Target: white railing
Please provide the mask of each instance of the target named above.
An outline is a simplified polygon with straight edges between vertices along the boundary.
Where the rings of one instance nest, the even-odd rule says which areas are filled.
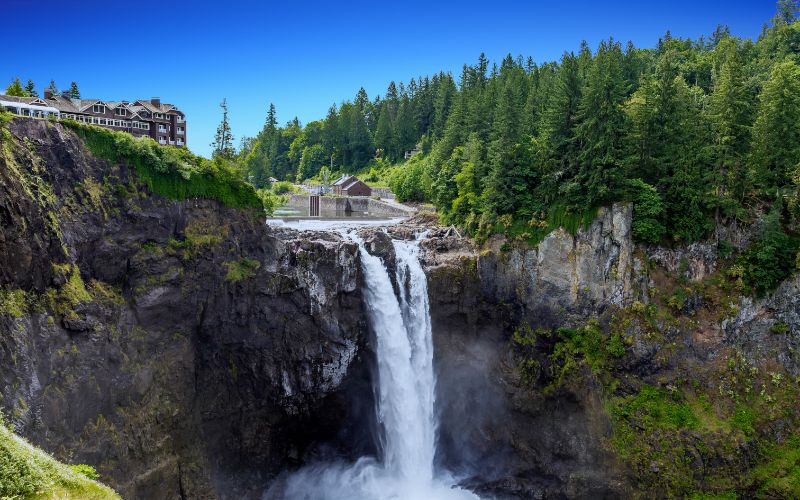
[[[177,123],[185,123],[185,119],[178,117],[177,118]]]
[[[161,139],[157,142],[162,145],[166,145],[168,143],[165,140]]]
[[[169,140],[169,144],[171,145],[175,145],[176,141],[172,140]]]
[[[176,133],[180,135],[184,135],[186,133],[182,130],[177,130],[177,132]]]

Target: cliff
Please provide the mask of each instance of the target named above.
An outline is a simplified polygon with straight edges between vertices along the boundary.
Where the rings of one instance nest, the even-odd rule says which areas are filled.
[[[361,299],[362,278],[357,247],[333,233],[274,229],[264,224],[264,213],[200,199],[176,200],[155,195],[128,161],[106,161],[91,155],[84,141],[61,124],[15,118],[3,134],[0,173],[0,405],[19,433],[65,462],[92,464],[124,498],[258,498],[280,473],[322,458],[350,459],[374,452],[374,350]],[[409,238],[426,229],[421,254],[429,282],[440,425],[437,461],[477,492],[501,498],[581,498],[711,494],[791,497],[797,464],[799,347],[798,278],[793,277],[762,299],[746,295],[714,246],[703,243],[687,248],[641,248],[631,242],[632,207],[617,205],[599,210],[595,222],[573,234],[557,229],[536,246],[499,237],[480,244],[420,217],[386,231],[364,230],[368,249],[393,267],[392,238]]]
[[[366,339],[354,245],[326,235],[275,234],[264,223],[263,212],[229,208],[208,200],[172,201],[150,194],[130,166],[97,160],[74,134],[60,124],[15,118],[8,127],[0,160],[0,285],[3,302],[0,317],[0,403],[19,433],[63,460],[94,464],[103,477],[126,498],[185,498],[258,496],[268,479],[300,458],[310,442],[333,441],[364,420],[349,401],[371,399],[371,389],[364,376],[351,376],[366,367],[361,351]]]

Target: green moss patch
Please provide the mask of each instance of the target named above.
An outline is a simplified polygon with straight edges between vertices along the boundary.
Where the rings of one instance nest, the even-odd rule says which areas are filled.
[[[245,279],[249,279],[255,276],[257,271],[261,265],[259,261],[245,257],[237,261],[228,262],[224,263],[227,270],[226,276],[226,280],[230,282],[237,282]]]

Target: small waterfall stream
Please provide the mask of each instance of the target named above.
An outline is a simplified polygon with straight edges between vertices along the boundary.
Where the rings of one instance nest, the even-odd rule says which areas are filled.
[[[426,277],[418,259],[418,242],[394,241],[400,297],[396,296],[387,270],[380,258],[369,253],[358,236],[350,234],[350,238],[358,243],[365,280],[364,296],[371,326],[376,334],[378,371],[378,418],[384,431],[378,436],[382,451],[381,461],[367,456],[350,465],[332,464],[305,468],[288,479],[285,494],[287,499],[372,500],[399,499],[406,500],[476,499],[475,494],[452,487],[448,477],[436,475],[434,469],[436,422],[434,410],[435,384],[433,365],[433,346]]]

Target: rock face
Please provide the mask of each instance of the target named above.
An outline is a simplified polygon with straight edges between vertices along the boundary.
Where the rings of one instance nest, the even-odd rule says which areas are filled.
[[[0,318],[0,402],[19,432],[65,461],[91,463],[126,498],[257,498],[271,477],[300,460],[313,442],[346,442],[342,453],[373,445],[362,438],[371,413],[358,406],[371,404],[365,322],[362,313],[357,246],[333,236],[272,233],[259,213],[228,209],[207,201],[172,202],[146,194],[125,165],[110,165],[89,156],[78,139],[59,125],[21,118],[10,123],[9,152],[0,158],[0,286],[26,295],[30,308]]]
[[[595,221],[586,229],[580,228],[574,236],[562,229],[554,230],[534,249],[514,245],[508,252],[501,252],[502,239],[496,239],[491,246],[491,252],[479,259],[479,270],[484,296],[508,303],[513,303],[531,313],[541,310],[571,309],[584,311],[593,310],[609,305],[622,306],[630,302],[634,296],[632,243],[631,236],[631,205],[614,205],[611,209],[601,208]]]
[[[358,246],[333,232],[302,232],[266,227],[261,213],[226,208],[206,200],[168,201],[147,193],[131,168],[94,159],[68,129],[44,121],[15,119],[0,149],[0,404],[16,430],[63,461],[91,463],[124,498],[258,498],[280,473],[322,458],[348,459],[377,452],[371,431],[375,428],[373,332],[369,332],[360,289],[362,281]],[[693,289],[678,306],[683,322],[657,318],[644,326],[660,333],[648,340],[635,314],[646,314],[654,264],[680,277],[683,288],[718,269],[718,249],[705,243],[674,249],[635,250],[631,240],[631,205],[617,205],[599,211],[595,222],[573,234],[557,229],[534,248],[496,238],[479,248],[453,228],[440,228],[423,216],[387,230],[360,230],[368,251],[379,256],[395,277],[394,239],[412,239],[425,232],[420,251],[427,277],[434,336],[439,426],[438,464],[454,472],[465,486],[493,498],[618,498],[638,495],[630,470],[610,449],[611,426],[601,383],[586,372],[586,382],[544,391],[522,381],[511,336],[520,324],[539,327],[577,326],[624,307],[632,312],[622,331],[631,340],[618,364],[621,394],[635,394],[638,388],[628,375],[656,384],[684,370],[712,366],[724,349],[737,349],[753,360],[775,360],[795,376],[800,375],[800,278],[794,276],[763,300],[741,299],[738,310],[723,321],[707,308],[709,298]],[[736,227],[725,234],[735,247],[746,242]],[[710,468],[728,459],[718,455],[702,465]]]
[[[522,319],[541,326],[554,326],[582,319],[612,304],[622,306],[635,299],[639,290],[634,275],[634,260],[630,238],[631,208],[627,204],[601,210],[595,223],[573,235],[559,228],[533,249],[524,245],[503,246],[503,240],[492,241],[490,249],[478,255],[469,243],[455,235],[435,237],[423,243],[423,256],[429,278],[437,373],[437,400],[440,410],[440,443],[438,461],[465,478],[464,484],[477,491],[498,498],[549,498],[556,497],[593,498],[625,495],[624,472],[606,448],[610,425],[603,411],[599,387],[583,387],[548,395],[532,393],[520,383],[510,345],[511,332]]]
[[[751,360],[773,359],[789,371],[795,377],[800,376],[800,275],[797,275],[786,281],[767,297],[761,300],[754,300],[746,297],[740,302],[738,313],[733,317],[724,321],[722,327],[725,343],[741,347]]]

